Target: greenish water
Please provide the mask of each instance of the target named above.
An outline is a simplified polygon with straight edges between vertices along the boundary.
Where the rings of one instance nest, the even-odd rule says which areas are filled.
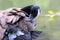
[[[0,0],[0,10],[3,9],[5,9],[13,7],[21,7],[21,8],[25,6],[34,4],[35,5],[39,5],[41,8],[41,15],[38,17],[36,19],[38,23],[37,28],[36,26],[36,30],[38,30],[43,31],[43,32],[37,40],[60,40],[60,37],[59,39],[60,35],[60,16],[55,16],[53,19],[55,20],[51,21],[47,20],[50,18],[45,16],[40,16],[43,15],[47,14],[48,9],[49,10],[53,10],[54,12],[55,13],[60,11],[60,0]]]
[[[37,30],[42,30],[43,32],[41,36],[39,36],[41,37],[37,39],[40,40],[60,40],[59,36],[60,38],[60,16],[56,16],[55,18],[54,16],[54,20],[49,22],[48,19],[50,17],[40,17],[36,19],[38,19],[37,22],[38,20],[38,25],[36,29]],[[40,19],[39,20],[39,18],[40,18]]]
[[[5,9],[13,7],[24,7],[25,6],[34,4],[34,0],[0,0],[0,9]]]

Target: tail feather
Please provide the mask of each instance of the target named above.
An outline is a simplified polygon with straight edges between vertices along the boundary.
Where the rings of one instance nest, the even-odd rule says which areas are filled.
[[[35,38],[39,37],[39,35],[43,32],[41,31],[31,31],[31,35],[32,39],[37,39]]]

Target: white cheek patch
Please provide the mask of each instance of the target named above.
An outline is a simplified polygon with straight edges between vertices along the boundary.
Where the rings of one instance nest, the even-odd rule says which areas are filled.
[[[9,34],[8,36],[9,40],[14,40],[15,37],[16,39],[16,34]]]
[[[24,35],[24,33],[18,30],[17,32],[12,34],[8,34],[8,36],[9,40],[14,40],[14,38],[18,37],[16,36]]]
[[[24,33],[20,31],[17,31],[16,35],[18,36],[23,35],[24,35]]]
[[[41,15],[40,14],[40,9],[38,9],[38,15],[37,16]]]

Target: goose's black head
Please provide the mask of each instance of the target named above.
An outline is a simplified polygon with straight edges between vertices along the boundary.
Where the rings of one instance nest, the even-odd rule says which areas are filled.
[[[27,13],[29,18],[32,20],[33,19],[40,14],[41,11],[39,6],[31,5],[29,6],[27,6],[21,9],[23,11]]]

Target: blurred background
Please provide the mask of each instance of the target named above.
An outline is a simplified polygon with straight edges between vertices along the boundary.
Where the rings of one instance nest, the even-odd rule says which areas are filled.
[[[33,5],[37,5],[40,6],[41,9],[41,13],[39,17],[36,17],[36,20],[37,20],[38,24],[35,30],[40,30],[40,31],[43,31],[43,33],[40,35],[40,37],[38,38],[36,40],[60,40],[60,0],[0,0],[0,10],[4,10],[4,9],[11,8],[11,7],[19,7],[19,8],[25,7],[26,6],[34,4]],[[34,39],[35,40],[35,39]]]

